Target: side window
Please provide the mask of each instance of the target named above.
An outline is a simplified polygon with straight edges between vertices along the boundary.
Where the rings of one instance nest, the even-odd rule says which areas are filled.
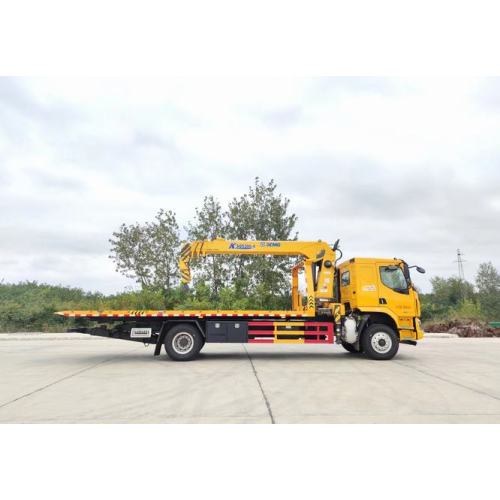
[[[348,271],[346,271],[342,273],[341,278],[341,286],[346,286],[350,285],[350,272]]]
[[[408,293],[408,285],[402,269],[398,266],[380,266],[380,275],[382,283],[386,286],[399,293]]]

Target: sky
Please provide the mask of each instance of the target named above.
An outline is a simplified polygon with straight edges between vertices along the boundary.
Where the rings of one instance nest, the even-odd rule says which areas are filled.
[[[244,193],[257,175],[264,181],[275,180],[281,193],[290,199],[290,210],[297,214],[299,239],[334,241],[340,237],[344,256],[399,257],[425,268],[428,274],[414,276],[416,285],[428,292],[430,277],[457,275],[456,252],[459,247],[464,254],[466,279],[473,281],[479,262],[490,261],[500,268],[500,78],[382,78],[376,77],[274,78],[1,78],[0,88],[0,282],[28,280],[81,287],[87,290],[109,293],[137,287],[134,281],[118,274],[109,258],[109,236],[122,224],[151,221],[160,208],[174,210],[182,227],[190,220],[205,195],[213,195],[224,204]]]

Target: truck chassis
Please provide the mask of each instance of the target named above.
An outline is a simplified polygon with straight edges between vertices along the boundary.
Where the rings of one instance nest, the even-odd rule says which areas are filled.
[[[134,311],[120,313],[74,312],[64,311],[63,316],[96,322],[98,326],[82,326],[70,329],[72,331],[102,337],[134,341],[156,345],[154,355],[159,355],[162,347],[165,343],[168,332],[175,327],[183,326],[191,336],[193,328],[201,337],[201,348],[205,342],[214,343],[307,344],[333,344],[335,339],[334,330],[334,323],[332,319],[303,317],[301,313],[260,311],[253,313],[219,312],[215,313],[169,312],[156,312]],[[193,351],[190,355],[177,355],[174,349],[174,359],[179,360],[193,359],[198,353]]]

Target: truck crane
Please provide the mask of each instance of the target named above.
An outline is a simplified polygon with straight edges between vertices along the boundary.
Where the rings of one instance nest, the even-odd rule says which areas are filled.
[[[72,331],[98,336],[142,342],[155,345],[154,355],[160,355],[162,345],[170,358],[176,361],[188,361],[196,358],[205,343],[341,344],[349,353],[363,353],[371,359],[388,360],[395,356],[401,343],[415,345],[424,337],[421,325],[419,296],[410,278],[410,268],[414,267],[420,273],[426,272],[418,266],[409,266],[403,259],[371,258],[353,258],[338,264],[342,256],[338,241],[332,246],[322,241],[273,241],[229,240],[218,238],[186,243],[180,251],[179,269],[182,283],[186,285],[191,281],[190,261],[212,255],[263,255],[296,257],[297,261],[291,270],[292,303],[290,310],[136,310],[60,311],[56,313],[67,318],[79,318],[95,324],[75,327]],[[302,272],[305,277],[305,295],[299,291],[299,276]]]

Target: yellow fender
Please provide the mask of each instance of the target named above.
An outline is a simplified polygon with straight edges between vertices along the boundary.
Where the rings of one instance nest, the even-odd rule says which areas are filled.
[[[359,307],[358,310],[364,313],[376,313],[383,314],[391,318],[394,322],[398,331],[401,340],[418,340],[424,337],[423,335],[419,335],[418,331],[405,329],[401,329],[399,323],[398,318],[392,311],[382,307]]]

